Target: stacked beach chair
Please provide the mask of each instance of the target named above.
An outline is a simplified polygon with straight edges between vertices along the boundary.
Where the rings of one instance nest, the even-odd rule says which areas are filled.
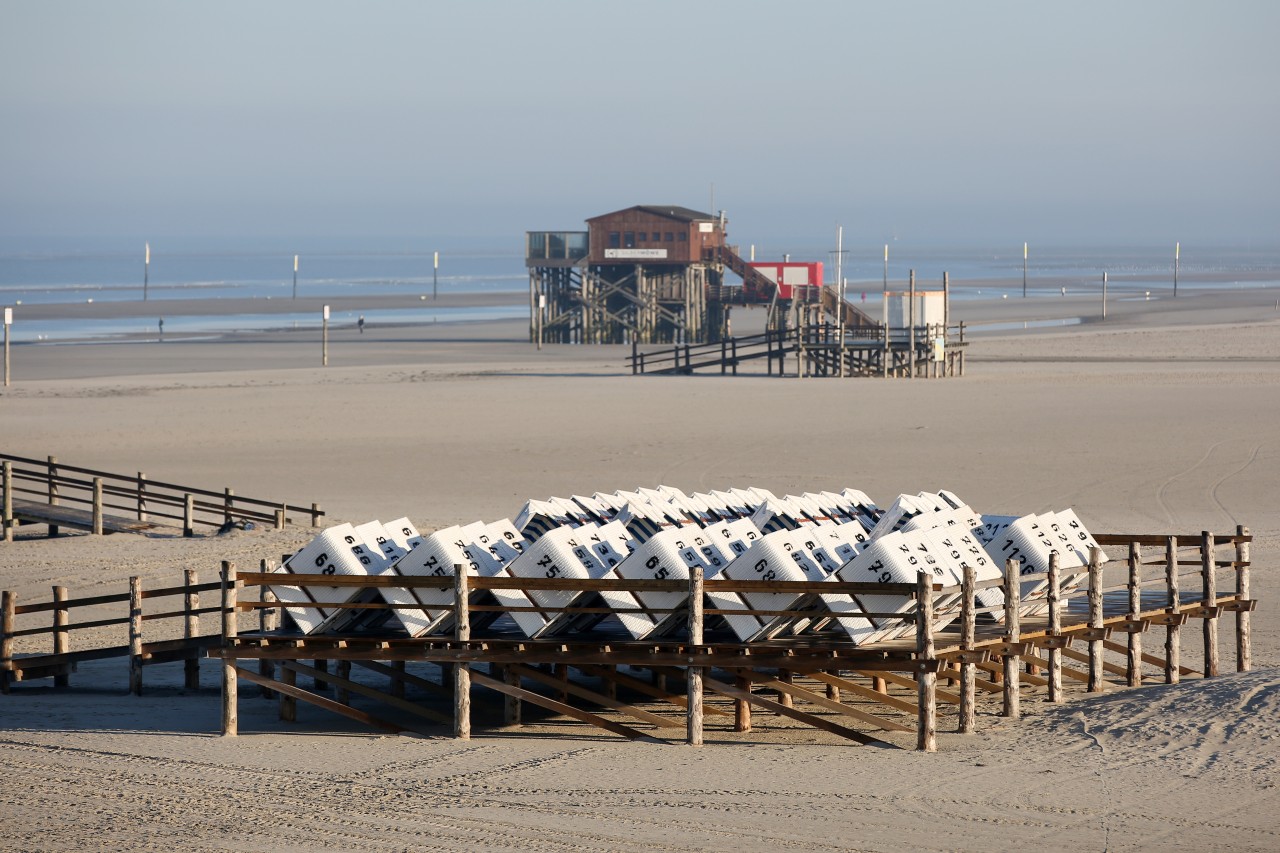
[[[337,525],[322,532],[280,566],[281,582],[271,587],[299,628],[306,633],[396,629],[416,638],[453,630],[453,589],[426,589],[288,586],[288,573],[452,577],[455,566],[476,577],[648,580],[687,580],[697,567],[707,580],[913,583],[922,570],[944,588],[957,589],[970,567],[980,582],[1001,579],[1007,559],[1018,559],[1023,614],[1044,612],[1049,554],[1058,553],[1064,591],[1085,581],[1091,548],[1098,545],[1072,510],[1020,516],[980,514],[947,490],[900,496],[881,510],[864,492],[850,489],[779,496],[758,487],[689,493],[667,486],[527,501],[513,519],[457,525],[422,536],[405,517],[387,524]],[[705,595],[712,609],[726,611],[717,622],[745,644],[791,635],[836,631],[859,646],[914,632],[911,597],[900,595],[763,591],[729,592],[711,589]],[[473,629],[498,621],[532,639],[590,631],[606,620],[635,640],[662,638],[682,631],[688,611],[687,592],[529,590],[473,590],[471,603],[499,606],[473,615]],[[938,628],[957,616],[959,592],[948,591],[934,600]],[[992,585],[976,593],[980,607],[998,614],[1004,594]],[[395,608],[390,611],[341,607],[380,598]],[[563,608],[608,609],[608,615],[563,612]]]

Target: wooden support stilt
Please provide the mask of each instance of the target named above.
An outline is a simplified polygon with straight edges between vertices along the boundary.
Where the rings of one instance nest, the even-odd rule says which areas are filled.
[[[1242,526],[1237,526],[1236,531],[1235,556],[1237,577],[1236,592],[1241,602],[1248,602],[1251,596],[1250,583],[1250,553],[1249,542],[1244,540],[1249,534],[1249,530]],[[1237,671],[1242,672],[1251,671],[1250,611],[1242,607],[1236,611],[1236,645]]]
[[[328,661],[324,659],[313,659],[313,667],[318,674],[314,676],[313,683],[313,689],[317,692],[323,692],[329,690],[329,683],[322,677],[329,672]]]
[[[65,654],[70,652],[70,635],[67,629],[70,614],[69,609],[64,606],[56,608],[53,612],[53,654]],[[54,604],[67,602],[68,598],[68,589],[63,586],[52,586]],[[69,676],[66,670],[54,675],[54,688],[66,687],[69,683]]]
[[[917,579],[916,605],[917,647],[917,676],[919,709],[917,751],[934,752],[937,748],[936,659],[933,631],[933,581],[927,572],[919,572]]]
[[[194,536],[194,497],[191,493],[184,494],[183,513],[183,533],[184,537],[190,538]]]
[[[1136,542],[1129,543],[1128,563],[1129,574],[1128,585],[1129,609],[1128,619],[1137,621],[1140,617],[1141,611],[1141,545]],[[1131,687],[1141,686],[1143,678],[1142,669],[1142,634],[1138,631],[1131,631],[1127,633],[1126,684]]]
[[[692,746],[701,746],[703,742],[703,724],[704,720],[703,705],[703,668],[696,665],[695,658],[703,641],[704,603],[703,569],[700,564],[696,564],[689,569],[689,608],[688,622],[690,659],[687,674],[687,743]]]
[[[1017,644],[1020,640],[1020,562],[1015,559],[1008,559],[1005,565],[1004,587],[1005,603],[1005,633],[1008,644]],[[1003,654],[1003,706],[1002,715],[1015,720],[1020,718],[1020,663],[1018,654]]]
[[[522,726],[522,703],[519,694],[509,693],[504,695],[504,724],[511,726]],[[512,687],[521,688],[521,679],[519,670],[514,667],[506,667],[503,673],[503,682]]]
[[[392,696],[396,698],[405,698],[405,680],[406,662],[402,660],[390,662],[390,667],[392,671],[389,675],[389,691]]]
[[[1055,550],[1050,553],[1048,568],[1048,583],[1047,598],[1049,610],[1047,631],[1049,636],[1056,641],[1061,635],[1061,603],[1060,554]],[[1048,665],[1048,702],[1059,703],[1063,701],[1062,677],[1063,673],[1062,660],[1062,650],[1054,644],[1047,649]]]
[[[1091,548],[1089,563],[1089,585],[1088,589],[1089,621],[1090,628],[1100,631],[1103,627],[1103,598],[1101,550],[1095,546]],[[1089,680],[1087,689],[1089,693],[1103,692],[1105,688],[1103,660],[1103,637],[1092,635],[1088,642],[1089,654]]]
[[[778,702],[785,707],[794,707],[792,695],[784,690],[778,690]],[[788,684],[792,682],[793,678],[792,672],[788,670],[779,670],[777,676],[777,680],[784,684]]]
[[[279,719],[286,722],[296,722],[296,699],[293,693],[296,689],[296,670],[287,666],[282,666],[279,671],[279,682],[285,689],[278,691],[279,699]]]
[[[1166,542],[1166,567],[1167,609],[1169,614],[1177,616],[1181,611],[1181,606],[1178,571],[1178,546],[1176,537],[1170,536]],[[1165,669],[1166,683],[1171,684],[1180,683],[1180,624],[1174,619],[1166,626],[1166,664]]]
[[[465,662],[458,662],[454,667],[454,737],[461,739],[469,739],[471,734],[471,670]],[[460,644],[470,642],[470,632],[468,576],[462,564],[454,564],[454,621],[455,625],[454,638]]]
[[[237,620],[237,585],[236,568],[233,562],[222,561],[222,648],[225,656],[222,661],[222,735],[235,737],[238,733],[238,688],[236,660],[233,653],[238,633]]]
[[[746,698],[734,698],[734,724],[733,731],[738,732],[750,732],[752,728],[752,713],[751,704]],[[735,680],[735,686],[741,691],[750,692],[752,683],[750,679],[742,675],[738,675]]]
[[[961,632],[960,647],[963,653],[971,653],[974,647],[976,628],[976,568],[966,562],[964,569],[961,608]],[[958,716],[958,732],[965,734],[973,733],[976,729],[976,703],[975,686],[976,672],[975,663],[967,658],[960,663],[960,694],[961,700]]]
[[[1219,648],[1217,636],[1218,619],[1217,614],[1216,551],[1213,536],[1209,531],[1203,531],[1201,537],[1203,607],[1208,608],[1209,615],[1203,619],[1204,673],[1205,678],[1219,675]]]
[[[142,696],[142,670],[143,666],[142,647],[142,589],[140,577],[132,576],[129,581],[129,691],[132,695]]]
[[[348,682],[350,682],[351,660],[340,659],[336,661],[335,672],[335,681],[337,685],[335,699],[340,704],[349,706],[351,701],[351,691]]]

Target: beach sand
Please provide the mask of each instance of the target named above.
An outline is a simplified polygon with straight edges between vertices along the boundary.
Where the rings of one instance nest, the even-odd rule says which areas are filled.
[[[1123,301],[1098,323],[1093,297],[956,302],[958,319],[1012,323],[1056,317],[1088,317],[1078,326],[976,335],[963,380],[787,380],[760,376],[630,377],[624,347],[529,346],[524,321],[335,331],[327,369],[313,335],[288,331],[183,342],[16,347],[13,384],[0,398],[0,446],[5,452],[189,484],[325,508],[331,522],[410,517],[423,532],[457,522],[513,516],[526,499],[663,484],[690,490],[754,484],[781,493],[854,486],[886,506],[900,493],[951,488],[981,512],[1020,514],[1073,507],[1094,532],[1228,532],[1241,523],[1253,531],[1254,673],[1127,690],[1050,707],[1039,694],[1023,700],[1024,720],[1005,721],[983,702],[976,736],[942,733],[938,754],[859,746],[761,714],[749,735],[709,727],[706,746],[627,743],[583,726],[546,721],[517,735],[482,725],[475,740],[378,736],[316,709],[300,708],[297,725],[278,722],[274,704],[242,690],[240,738],[219,738],[216,666],[206,661],[200,694],[182,695],[180,666],[148,668],[146,697],[125,696],[124,662],[82,665],[69,692],[22,685],[0,701],[0,821],[7,849],[358,850],[827,850],[1174,849],[1273,850],[1280,847],[1280,581],[1280,323],[1274,290]],[[48,599],[50,584],[69,585],[73,595],[122,590],[129,575],[170,583],[187,567],[212,580],[222,559],[253,567],[310,539],[309,529],[188,538],[73,535],[0,544],[0,585],[27,601]],[[1198,666],[1199,642],[1184,642],[1184,664]],[[1235,669],[1231,643],[1224,639],[1224,670]],[[760,312],[734,312],[745,331]]]

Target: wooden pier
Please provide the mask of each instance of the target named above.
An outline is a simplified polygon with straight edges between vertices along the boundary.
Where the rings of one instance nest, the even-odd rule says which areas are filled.
[[[1246,672],[1251,667],[1249,534],[1240,527],[1233,534],[1103,535],[1096,539],[1124,556],[1103,564],[1096,552],[1085,585],[1063,584],[1052,561],[1043,598],[1019,602],[1017,562],[1006,566],[1006,581],[976,582],[971,572],[958,588],[937,587],[923,574],[915,584],[813,583],[705,580],[695,571],[688,581],[573,580],[560,578],[366,577],[242,572],[224,563],[218,607],[201,607],[193,595],[212,586],[194,583],[144,593],[135,580],[128,594],[69,600],[64,589],[52,602],[18,605],[12,592],[4,592],[0,672],[4,686],[65,675],[80,655],[106,656],[106,650],[70,650],[71,632],[113,624],[129,624],[128,643],[111,649],[131,657],[130,686],[141,690],[141,665],[207,654],[223,662],[223,734],[238,734],[239,683],[251,683],[278,702],[281,720],[295,720],[299,700],[385,731],[419,730],[438,735],[443,725],[463,739],[473,734],[472,701],[500,697],[504,734],[521,724],[523,706],[531,705],[626,738],[701,743],[708,731],[747,732],[775,715],[840,736],[855,744],[888,741],[900,746],[911,732],[916,749],[935,750],[938,731],[974,732],[980,706],[1017,719],[1022,698],[1042,695],[1054,703],[1078,694],[1220,674],[1222,621],[1234,618],[1234,668]],[[494,624],[473,631],[471,619],[509,609],[472,594],[492,589],[688,592],[684,635],[655,641],[634,641],[605,627],[542,640],[527,640]],[[454,628],[447,634],[418,638],[375,633],[305,635],[279,627],[282,606],[264,587],[292,585],[453,589]],[[727,610],[704,606],[707,591],[911,595],[912,607],[892,614],[870,614],[914,628],[909,637],[855,647],[822,609]],[[763,642],[743,643],[716,627],[716,617],[744,613],[807,621],[811,631]],[[170,646],[142,643],[141,625],[153,619],[183,619],[188,633]],[[127,601],[129,613],[113,619],[72,624],[70,609]],[[15,654],[15,642],[47,633],[53,636],[53,654]],[[144,600],[184,595],[184,608],[143,615]],[[1004,582],[1006,603],[995,609],[978,605],[979,591]],[[558,610],[600,619],[616,610],[585,602]],[[201,634],[191,620],[215,610],[221,614],[220,631]],[[1198,622],[1198,653],[1183,657],[1184,632]],[[359,600],[339,607],[385,610],[390,605]],[[18,626],[38,614],[53,615],[53,625]],[[240,615],[258,612],[255,629],[242,630]]]

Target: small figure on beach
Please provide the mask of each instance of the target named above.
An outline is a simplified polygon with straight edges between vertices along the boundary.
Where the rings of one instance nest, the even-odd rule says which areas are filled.
[[[159,335],[161,339],[163,338],[164,326],[164,320],[161,316],[158,321]]]
[[[363,334],[365,323],[365,319],[363,315],[360,315],[358,319],[358,327],[361,334]]]

